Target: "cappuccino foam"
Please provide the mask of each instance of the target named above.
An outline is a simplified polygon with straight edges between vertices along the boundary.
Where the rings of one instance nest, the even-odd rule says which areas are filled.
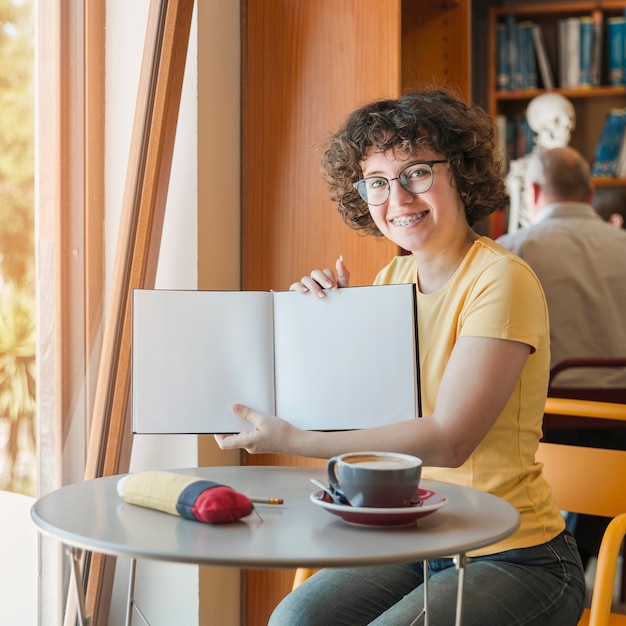
[[[407,469],[416,466],[416,463],[408,459],[396,457],[357,456],[344,459],[345,462],[351,465],[366,469],[387,470]]]

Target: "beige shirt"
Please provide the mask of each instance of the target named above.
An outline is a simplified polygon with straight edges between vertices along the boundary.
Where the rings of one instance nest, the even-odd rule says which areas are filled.
[[[498,242],[525,260],[533,269],[541,281],[547,299],[550,318],[551,364],[567,358],[584,357],[626,357],[626,230],[616,228],[601,220],[591,205],[576,203],[556,203],[545,208],[538,216],[534,225],[499,238]],[[564,372],[556,378],[558,386],[626,386],[626,373],[607,369]]]
[[[502,413],[487,435],[464,464],[457,468],[424,468],[423,477],[469,486],[495,494],[511,503],[521,514],[521,527],[512,536],[474,554],[488,554],[510,549],[539,545],[555,537],[564,527],[564,521],[555,505],[550,488],[543,477],[541,465],[534,460],[540,438],[549,372],[549,344],[547,308],[541,287],[535,275],[524,262],[488,238],[483,237],[476,241],[455,273],[445,286],[434,294],[417,294],[419,348],[423,415],[432,415],[441,379],[455,343],[460,336],[492,337],[523,342],[531,346],[532,351],[513,392]],[[375,284],[416,282],[416,265],[412,256],[396,258],[378,274]],[[468,363],[468,376],[477,375]]]

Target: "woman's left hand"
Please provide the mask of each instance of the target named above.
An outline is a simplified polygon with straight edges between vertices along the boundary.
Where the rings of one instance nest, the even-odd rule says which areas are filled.
[[[253,425],[255,429],[231,435],[214,435],[219,447],[224,450],[235,449],[243,449],[250,453],[287,453],[294,452],[292,448],[303,432],[285,421],[275,416],[266,415],[255,411],[251,408],[241,404],[234,404],[231,409],[233,413]]]

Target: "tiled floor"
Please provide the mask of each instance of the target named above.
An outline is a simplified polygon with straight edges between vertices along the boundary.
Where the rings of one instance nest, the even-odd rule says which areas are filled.
[[[593,582],[595,572],[596,558],[591,558],[586,571],[587,589],[587,597],[586,606],[590,605]],[[616,613],[626,614],[626,604],[621,603],[619,599],[620,580],[620,576],[618,575],[616,579],[614,591],[614,601],[612,611]],[[620,557],[618,561],[617,572],[620,573],[622,570],[622,558]]]

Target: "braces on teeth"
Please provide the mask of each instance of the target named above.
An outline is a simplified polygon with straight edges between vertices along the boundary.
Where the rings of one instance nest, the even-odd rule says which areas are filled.
[[[414,222],[418,219],[419,215],[413,215],[415,216],[408,217],[404,217],[392,220],[394,224],[403,226],[408,225]]]

